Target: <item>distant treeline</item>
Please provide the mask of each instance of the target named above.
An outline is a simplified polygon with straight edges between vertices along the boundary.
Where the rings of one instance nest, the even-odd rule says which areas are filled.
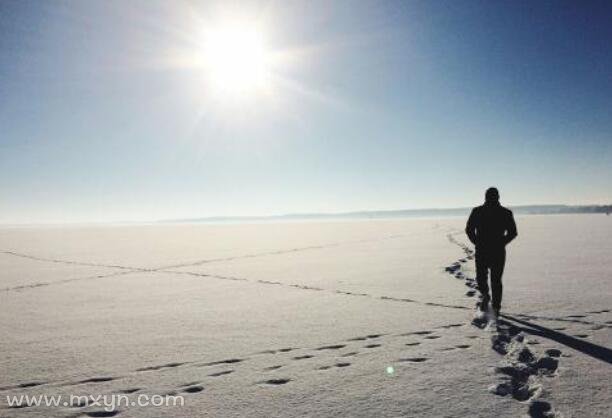
[[[448,208],[446,209],[415,209],[380,211],[363,211],[339,213],[312,213],[265,216],[221,217],[212,217],[185,219],[169,220],[161,222],[250,222],[296,220],[357,219],[384,219],[426,217],[467,216],[472,208]],[[612,213],[612,205],[588,205],[580,206],[558,205],[528,205],[510,207],[516,215],[529,214],[545,215],[550,214],[592,214],[596,213],[607,214]]]
[[[542,205],[538,206],[518,206],[510,208],[516,213],[521,214],[558,214],[587,213],[599,213],[608,214],[612,213],[612,205],[595,205],[579,206],[557,205]]]

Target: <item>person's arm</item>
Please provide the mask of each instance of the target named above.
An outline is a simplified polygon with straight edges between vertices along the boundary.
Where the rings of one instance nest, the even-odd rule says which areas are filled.
[[[505,245],[509,244],[510,242],[516,238],[518,234],[516,225],[512,212],[510,212],[508,222],[508,224],[505,237]]]
[[[476,245],[476,241],[477,237],[476,232],[476,220],[475,209],[473,209],[469,217],[467,222],[465,231],[469,239],[472,243],[472,244]]]

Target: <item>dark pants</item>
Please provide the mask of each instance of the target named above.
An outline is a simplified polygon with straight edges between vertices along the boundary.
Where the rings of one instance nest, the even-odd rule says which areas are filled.
[[[490,270],[492,297],[492,305],[494,309],[499,310],[501,306],[503,285],[502,287],[502,278],[505,261],[505,248],[497,249],[476,249],[476,278],[479,290],[482,295],[485,305],[490,300],[489,291],[488,278]]]

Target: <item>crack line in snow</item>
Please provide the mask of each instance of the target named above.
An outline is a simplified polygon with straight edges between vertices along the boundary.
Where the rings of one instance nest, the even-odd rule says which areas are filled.
[[[181,273],[173,271],[165,271],[169,269],[196,266],[204,264],[260,257],[293,253],[310,250],[322,249],[346,245],[387,240],[399,238],[406,236],[401,234],[396,234],[380,238],[349,241],[326,244],[316,246],[298,247],[285,250],[279,250],[248,254],[222,258],[199,260],[201,261],[169,265],[153,268],[146,268],[140,267],[78,261],[44,257],[14,251],[4,250],[0,251],[0,254],[3,254],[43,262],[91,267],[100,267],[125,270],[124,274],[136,272],[164,272]],[[59,284],[82,280],[88,280],[115,276],[122,274],[110,273],[63,280],[52,282],[40,282],[27,285],[23,285],[3,288],[0,291],[7,291],[22,290]],[[210,277],[212,275],[192,273],[199,276]]]

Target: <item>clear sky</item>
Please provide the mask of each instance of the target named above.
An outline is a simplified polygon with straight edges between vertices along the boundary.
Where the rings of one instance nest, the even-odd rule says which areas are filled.
[[[612,3],[604,1],[302,1],[219,2],[139,1],[9,1],[0,1],[0,223],[71,221],[146,220],[169,218],[471,206],[481,203],[485,187],[497,185],[504,204],[566,203],[571,204],[611,203],[612,199]],[[252,48],[266,54],[264,81],[254,86]],[[221,34],[221,55],[210,53],[211,33]],[[238,28],[239,37],[225,36],[222,27]],[[232,81],[252,83],[237,92]]]

